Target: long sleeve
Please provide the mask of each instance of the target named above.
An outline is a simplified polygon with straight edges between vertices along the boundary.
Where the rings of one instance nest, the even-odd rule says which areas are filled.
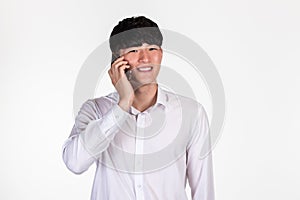
[[[74,173],[78,174],[82,173],[88,169],[93,163],[96,160],[101,156],[101,153],[107,149],[115,134],[118,132],[119,128],[129,115],[128,113],[124,111],[116,104],[111,106],[103,116],[101,111],[106,109],[101,109],[97,103],[93,100],[89,100],[84,103],[75,119],[75,123],[68,139],[63,146],[63,159],[68,169]]]
[[[193,129],[193,136],[191,144],[188,149],[187,154],[188,154],[187,165],[187,173],[189,184],[191,188],[192,198],[194,200],[214,200],[214,186],[213,173],[212,156],[210,142],[209,126],[207,118],[205,111],[201,105],[198,110],[198,115],[196,119],[195,127]]]

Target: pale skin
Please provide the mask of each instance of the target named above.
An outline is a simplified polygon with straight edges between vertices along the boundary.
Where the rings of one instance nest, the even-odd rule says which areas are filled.
[[[152,45],[144,43],[142,46],[135,47],[131,47],[124,49],[120,49],[119,54],[121,57],[116,60],[111,66],[108,72],[111,79],[112,83],[116,89],[119,94],[119,100],[118,104],[124,111],[128,111],[131,106],[142,112],[148,108],[155,104],[156,100],[157,90],[157,85],[155,82],[158,75],[162,58],[163,51],[160,47],[156,45]],[[135,77],[137,81],[141,83],[139,87],[134,89],[128,80],[125,73],[125,69],[133,70],[135,73]]]

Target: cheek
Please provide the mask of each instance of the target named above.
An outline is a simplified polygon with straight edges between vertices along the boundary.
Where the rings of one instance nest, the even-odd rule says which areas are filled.
[[[161,53],[157,53],[154,58],[156,59],[154,59],[156,63],[161,63],[162,59],[162,54]]]
[[[125,61],[128,61],[129,65],[134,66],[137,61],[137,60],[136,56],[129,55],[125,55],[124,58]]]

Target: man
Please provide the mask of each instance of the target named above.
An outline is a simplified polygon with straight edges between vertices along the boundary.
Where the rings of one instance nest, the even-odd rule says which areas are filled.
[[[95,162],[97,166],[91,198],[93,200],[129,200],[133,199],[142,200],[162,199],[181,200],[188,199],[185,190],[187,179],[191,188],[191,195],[194,200],[214,200],[214,192],[211,153],[204,157],[200,157],[200,152],[204,150],[210,151],[210,146],[205,142],[209,140],[209,128],[205,111],[200,104],[188,98],[180,96],[165,90],[157,84],[156,79],[159,73],[163,52],[161,48],[163,37],[156,23],[145,17],[141,16],[124,19],[113,29],[110,38],[110,47],[112,51],[112,64],[108,72],[112,82],[117,91],[107,96],[86,101],[81,108],[75,120],[75,124],[69,138],[64,145],[63,158],[66,165],[73,173],[80,174],[87,170]]]

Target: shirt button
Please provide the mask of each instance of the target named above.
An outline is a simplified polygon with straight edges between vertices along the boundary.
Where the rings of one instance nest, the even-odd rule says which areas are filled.
[[[142,187],[140,184],[136,186],[139,188],[140,190]]]

